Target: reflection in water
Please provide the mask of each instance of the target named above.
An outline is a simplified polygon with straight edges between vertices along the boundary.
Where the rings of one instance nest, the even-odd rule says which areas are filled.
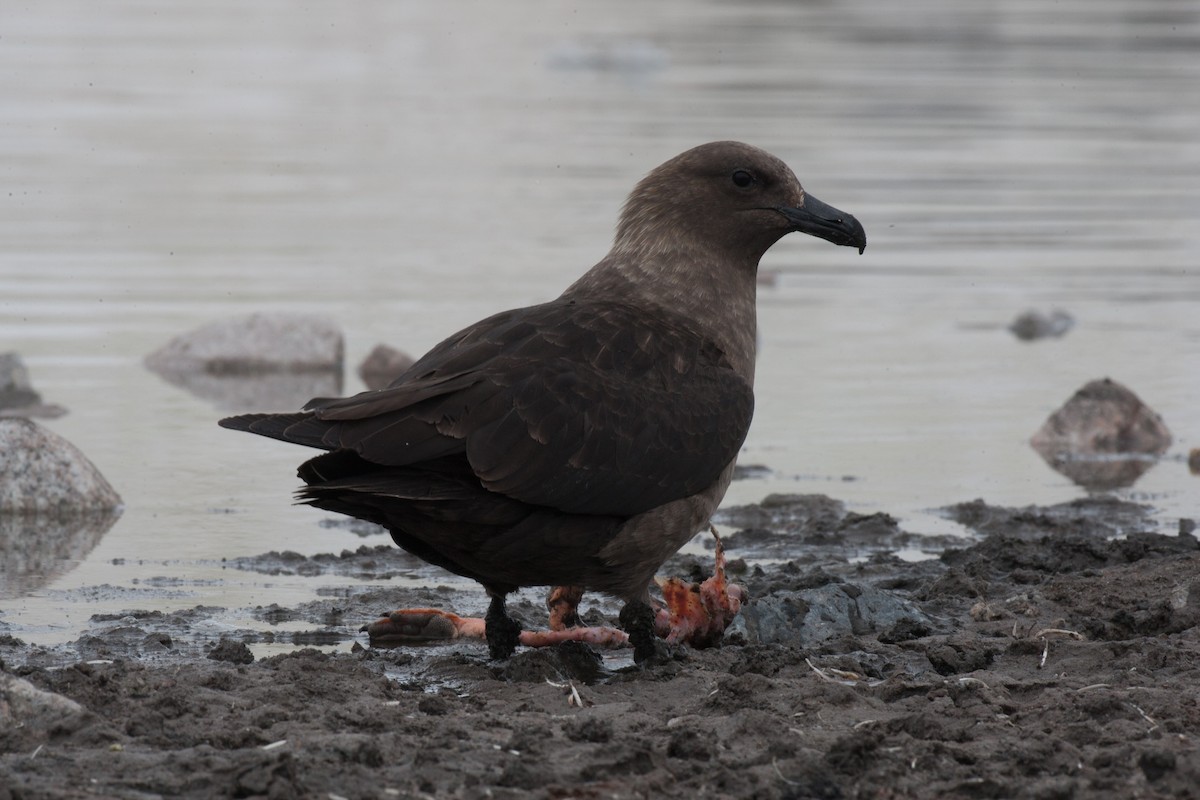
[[[157,370],[157,374],[165,380],[212,404],[218,410],[235,412],[297,410],[314,397],[340,396],[342,389],[341,371],[309,372],[278,372],[254,375],[219,375],[206,372]]]
[[[145,366],[168,381],[225,410],[248,411],[298,408],[313,397],[340,394],[344,357],[344,338],[338,324],[325,316],[288,313],[254,313],[247,315],[220,319],[174,337],[165,345],[145,357]]]
[[[1052,448],[1039,447],[1034,443],[1034,448],[1049,466],[1078,485],[1090,491],[1109,491],[1131,486],[1159,460],[1153,456],[1131,454],[1109,455],[1082,455],[1056,451]]]
[[[106,511],[55,516],[16,514],[0,515],[0,553],[4,554],[0,567],[0,598],[14,598],[34,592],[69,571],[89,554],[120,516],[120,511]]]

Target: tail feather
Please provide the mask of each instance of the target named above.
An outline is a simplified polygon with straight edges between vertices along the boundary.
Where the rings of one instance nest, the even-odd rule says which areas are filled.
[[[325,449],[330,449],[331,445],[325,442],[324,437],[330,426],[316,419],[312,413],[303,412],[291,413],[264,413],[246,414],[224,418],[218,421],[219,426],[230,429],[249,432],[287,442]]]

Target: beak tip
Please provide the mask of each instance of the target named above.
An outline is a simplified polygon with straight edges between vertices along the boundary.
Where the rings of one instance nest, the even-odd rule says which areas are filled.
[[[790,222],[792,230],[821,238],[838,245],[856,247],[861,255],[865,250],[867,240],[863,226],[855,217],[826,204],[811,195],[806,195],[803,205],[798,207],[779,207],[775,208]]]

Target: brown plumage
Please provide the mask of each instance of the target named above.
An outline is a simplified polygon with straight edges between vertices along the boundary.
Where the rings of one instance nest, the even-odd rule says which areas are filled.
[[[782,235],[798,231],[864,249],[866,236],[857,220],[808,196],[785,164],[762,150],[732,141],[695,147],[658,167],[636,186],[624,208],[611,252],[554,301],[494,315],[444,340],[385,389],[342,399],[315,399],[299,413],[244,415],[221,420],[220,425],[329,451],[301,465],[301,501],[386,526],[399,546],[435,565],[481,582],[493,599],[486,628],[493,657],[507,656],[515,645],[516,629],[504,612],[504,596],[520,586],[571,585],[611,593],[627,602],[622,616],[640,661],[654,650],[648,587],[658,567],[705,524],[724,494],[752,416],[755,351],[755,275],[760,258]]]

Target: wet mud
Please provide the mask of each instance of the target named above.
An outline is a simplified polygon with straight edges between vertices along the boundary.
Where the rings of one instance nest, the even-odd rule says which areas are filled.
[[[999,508],[977,500],[944,510],[970,534],[934,542],[905,532],[887,515],[856,516],[828,496],[775,496],[761,504],[721,512],[731,579],[747,587],[751,599],[718,649],[676,649],[673,660],[647,669],[634,665],[627,650],[598,651],[579,643],[519,652],[507,661],[489,663],[483,643],[459,642],[392,649],[371,649],[357,627],[395,606],[439,606],[468,614],[484,609],[483,593],[450,585],[416,589],[387,584],[388,577],[415,569],[413,559],[373,538],[356,551],[313,557],[277,552],[228,564],[266,574],[343,575],[379,581],[295,606],[249,609],[257,625],[227,630],[213,623],[225,610],[203,607],[169,613],[147,608],[92,618],[74,642],[59,647],[34,647],[0,628],[0,798],[86,797],[903,798],[1195,797],[1200,786],[1200,548],[1186,523],[1178,535],[1163,535],[1145,506],[1099,498],[1051,507]],[[696,547],[665,565],[664,574],[701,578],[712,565],[712,554]],[[513,615],[529,628],[545,624],[541,593],[527,590],[512,602]],[[581,607],[587,623],[615,623],[617,607],[604,597],[588,596]],[[917,537],[939,554],[919,561],[895,555],[915,547]],[[277,655],[254,657],[269,642],[293,645]]]

